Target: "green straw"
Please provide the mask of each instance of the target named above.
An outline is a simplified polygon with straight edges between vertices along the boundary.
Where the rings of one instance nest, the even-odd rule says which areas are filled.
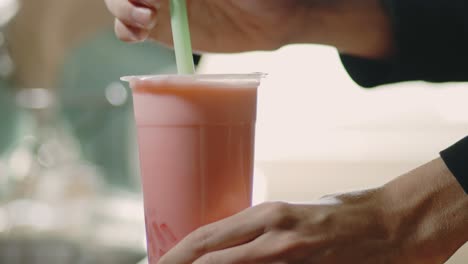
[[[195,70],[194,69],[193,53],[191,43],[186,0],[170,0],[171,17],[171,21],[177,66],[179,74],[194,74]]]

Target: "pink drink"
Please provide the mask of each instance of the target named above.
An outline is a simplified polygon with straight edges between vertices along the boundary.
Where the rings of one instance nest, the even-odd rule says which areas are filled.
[[[199,227],[230,216],[251,206],[257,90],[262,75],[219,75],[131,77],[138,136],[144,197],[149,260],[151,264],[156,264],[162,255],[172,248],[177,242]]]

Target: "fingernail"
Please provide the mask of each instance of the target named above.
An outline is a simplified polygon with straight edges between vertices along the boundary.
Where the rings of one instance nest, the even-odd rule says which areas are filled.
[[[151,10],[147,8],[137,7],[132,11],[132,17],[135,22],[141,26],[146,27],[146,26],[150,26],[153,22],[152,19],[152,15]]]
[[[129,42],[133,43],[137,43],[145,41],[145,37],[143,37],[138,34],[133,33],[128,36],[128,38]]]
[[[136,42],[143,42],[148,38],[149,32],[148,32],[144,30],[142,31],[137,33],[136,38]]]
[[[124,39],[128,42],[135,43],[144,41],[147,37],[148,36],[148,32],[144,29],[132,29],[128,28],[128,29],[125,33]]]

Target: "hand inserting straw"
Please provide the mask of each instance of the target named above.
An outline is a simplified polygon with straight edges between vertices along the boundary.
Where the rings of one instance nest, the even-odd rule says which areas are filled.
[[[170,0],[171,21],[176,59],[178,71],[179,74],[194,74],[195,72],[193,57],[193,53],[191,43],[186,0]]]

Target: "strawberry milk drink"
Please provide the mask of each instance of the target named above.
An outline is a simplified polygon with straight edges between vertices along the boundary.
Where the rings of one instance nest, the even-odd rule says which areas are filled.
[[[263,74],[236,75],[173,75],[137,76],[123,78],[129,81],[133,92],[134,108],[137,127],[145,211],[148,253],[151,264],[156,264],[159,259],[179,241],[197,228],[233,215],[251,206],[254,157],[254,144],[257,98],[257,89]]]

